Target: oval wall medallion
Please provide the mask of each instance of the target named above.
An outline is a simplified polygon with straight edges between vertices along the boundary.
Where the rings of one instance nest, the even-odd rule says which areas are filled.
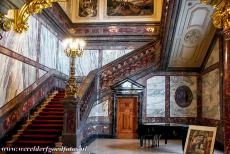
[[[193,97],[193,95],[191,89],[187,86],[183,85],[183,86],[178,87],[175,92],[175,100],[178,106],[182,107],[185,108],[183,107],[187,107],[192,103]]]

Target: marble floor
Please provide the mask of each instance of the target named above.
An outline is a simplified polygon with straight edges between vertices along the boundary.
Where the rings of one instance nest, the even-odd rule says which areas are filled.
[[[135,139],[96,139],[95,141],[91,143],[87,148],[86,146],[87,151],[77,152],[64,152],[66,154],[154,154],[183,154],[183,153],[180,140],[169,140],[167,145],[165,145],[163,140],[160,141],[160,145],[159,147],[149,148],[140,148],[139,144],[139,140]],[[221,151],[216,150],[215,149],[214,154],[223,154],[223,152]],[[57,153],[51,153],[54,154],[63,154],[63,152],[55,152]]]
[[[159,147],[149,148],[140,148],[139,145],[139,141],[134,139],[97,139],[87,147],[87,151],[91,152],[91,154],[154,154],[152,153],[161,154],[183,154],[183,153],[180,140],[169,140],[167,145],[165,145],[163,139],[160,143],[160,145]],[[223,154],[223,152],[216,150],[215,150],[214,154]]]

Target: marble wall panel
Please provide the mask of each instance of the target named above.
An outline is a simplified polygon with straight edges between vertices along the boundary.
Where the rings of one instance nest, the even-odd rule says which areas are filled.
[[[105,65],[113,61],[114,60],[115,60],[120,57],[132,51],[130,50],[103,50],[103,56],[102,65]]]
[[[39,22],[34,17],[30,17],[28,21],[29,27],[28,31],[23,32],[22,34],[16,33],[12,30],[8,32],[2,32],[3,37],[4,38],[0,40],[0,45],[1,45],[11,50],[20,54],[33,60],[36,60],[37,56],[38,32],[39,34],[38,30]]]
[[[77,58],[76,61],[76,76],[87,76],[87,75],[90,71],[95,69],[98,68],[98,64],[99,52],[98,50],[86,50],[84,51],[82,56]]]
[[[219,39],[217,39],[217,40],[214,47],[208,60],[206,66],[205,64],[205,68],[207,68],[212,65],[218,62],[219,60]]]
[[[170,76],[170,117],[196,117],[197,115],[197,77],[193,76]],[[178,87],[183,85],[187,86],[191,89],[193,96],[193,98],[191,104],[187,107],[181,108],[183,107],[178,106],[175,100],[175,92]]]
[[[57,55],[58,53],[57,60],[57,70],[67,75],[69,75],[69,58],[66,56],[64,52],[64,48],[61,41],[59,41]]]
[[[220,88],[219,83],[220,85],[219,74],[219,69],[216,69],[202,76],[202,117],[211,119],[220,120]]]
[[[56,36],[52,33],[44,26],[41,27],[41,32],[40,49],[40,56],[39,61],[40,59],[40,63],[53,69],[56,69],[57,58],[58,40]]]
[[[147,82],[147,98],[146,113],[146,117],[165,117],[165,76],[155,76],[153,77],[148,79]]]
[[[108,116],[108,110],[109,102],[110,101],[106,100],[101,103],[96,105],[92,108],[90,112],[89,117],[104,116]]]
[[[0,68],[0,95],[1,93],[0,102],[0,107],[1,107],[17,95],[24,90],[28,86],[36,81],[36,68],[27,64],[23,63],[19,61],[4,55],[0,54],[0,59],[1,63]]]

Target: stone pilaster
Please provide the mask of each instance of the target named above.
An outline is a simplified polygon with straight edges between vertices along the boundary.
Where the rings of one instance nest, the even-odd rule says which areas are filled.
[[[66,99],[61,102],[64,104],[64,121],[62,137],[63,146],[74,147],[79,147],[80,145],[80,135],[78,130],[79,128],[80,118],[79,114],[80,114],[80,104],[78,99],[70,98],[64,98]]]
[[[225,154],[229,154],[230,152],[230,30],[224,32],[224,68],[224,77],[223,81],[224,85],[223,84],[224,90],[223,90],[224,112],[224,134]]]

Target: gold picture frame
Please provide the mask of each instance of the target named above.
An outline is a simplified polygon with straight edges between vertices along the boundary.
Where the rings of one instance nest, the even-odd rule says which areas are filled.
[[[146,11],[147,10],[146,8],[144,14],[142,9],[141,13],[145,15],[132,14],[128,14],[124,16],[118,16],[116,15],[112,16],[108,15],[108,7],[107,2],[110,0],[71,0],[73,3],[72,7],[73,13],[71,16],[72,21],[75,23],[88,23],[107,22],[144,22],[142,21],[149,22],[160,22],[161,18],[163,2],[163,0],[151,0],[152,2],[152,13],[150,10],[150,12]],[[80,9],[83,2],[90,7],[85,7],[82,6],[83,9]],[[90,9],[92,6],[93,8],[94,9]],[[97,4],[95,5],[93,6],[93,4]],[[139,0],[137,0],[138,3]]]
[[[213,154],[214,149],[214,145],[215,141],[216,133],[217,128],[215,127],[202,126],[190,125],[188,131],[185,146],[184,150],[184,154]]]

